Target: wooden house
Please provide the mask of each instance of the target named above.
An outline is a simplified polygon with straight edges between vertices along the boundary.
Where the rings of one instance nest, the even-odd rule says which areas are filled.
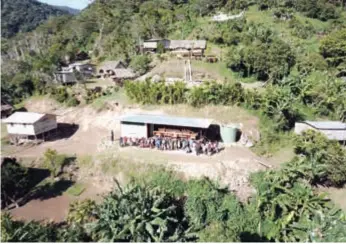
[[[165,51],[177,54],[183,56],[199,57],[203,57],[204,56],[204,52],[206,48],[206,40],[177,40],[157,39],[152,39],[145,41],[143,44],[143,51],[147,53],[153,52],[157,52],[159,44],[160,43],[162,44],[165,50]]]
[[[77,71],[84,77],[82,78],[91,78],[93,75],[95,71],[95,66],[89,63],[89,61],[84,61],[86,62],[78,62],[72,63],[67,66],[63,67],[61,67],[61,70],[54,72],[54,82],[60,84],[72,84],[77,82],[77,80],[76,76],[74,72]]]
[[[10,116],[2,122],[6,123],[7,129],[10,139],[13,143],[17,144],[19,139],[34,139],[36,140],[40,138],[44,140],[47,135],[53,130],[57,130],[57,124],[56,115],[50,114],[45,114],[30,112],[16,112]]]
[[[114,82],[119,83],[120,83],[124,80],[129,79],[134,79],[136,76],[135,72],[131,69],[126,66],[124,62],[123,62],[119,60],[117,61],[106,61],[100,64],[97,68],[97,77],[100,78],[111,78]]]

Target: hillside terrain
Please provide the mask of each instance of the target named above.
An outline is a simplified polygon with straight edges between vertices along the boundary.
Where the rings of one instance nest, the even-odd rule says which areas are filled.
[[[301,135],[294,134],[295,123],[306,120],[346,122],[346,2],[342,0],[190,0],[156,0],[138,1],[116,0],[96,0],[78,14],[56,16],[42,22],[25,27],[23,19],[13,23],[29,32],[19,33],[8,24],[2,28],[5,34],[2,43],[1,97],[19,109],[37,112],[57,114],[58,123],[72,130],[62,131],[58,138],[38,144],[11,145],[3,126],[1,136],[2,154],[8,157],[1,171],[2,191],[6,213],[2,215],[1,241],[45,241],[76,242],[80,241],[127,242],[346,242],[345,226],[346,222],[346,149],[344,143],[331,140],[314,130],[309,130]],[[251,141],[249,149],[240,141],[212,156],[187,154],[182,151],[165,151],[135,147],[120,147],[117,140],[113,142],[108,138],[120,136],[119,117],[132,113],[141,113],[209,118],[220,124],[235,124]],[[121,60],[137,73],[137,80],[125,80],[120,88],[107,78],[79,79],[77,85],[67,86],[53,84],[53,73],[66,64],[77,60],[80,53],[88,54],[91,63],[97,65],[106,60]],[[217,62],[208,62],[207,58],[189,60],[160,48],[152,54],[142,52],[142,42],[151,38],[165,38],[173,40],[207,40],[205,55],[214,58]],[[49,175],[33,187],[29,185],[31,169],[47,171]],[[239,17],[219,22],[212,19],[220,13]],[[188,62],[194,82],[184,81]],[[9,20],[17,13],[5,0]],[[53,222],[34,222],[52,218]],[[50,10],[41,14],[47,17]]]
[[[50,17],[69,14],[70,13],[67,9],[59,8],[47,4],[41,3],[35,0],[27,0],[23,1],[19,0],[2,0],[1,3],[1,34],[2,38],[6,38],[11,37],[19,33],[28,32],[33,30],[39,25],[46,21]]]
[[[79,13],[80,11],[79,9],[75,9],[67,6],[65,6],[51,5],[54,7],[60,9],[69,13],[73,15],[75,15]]]

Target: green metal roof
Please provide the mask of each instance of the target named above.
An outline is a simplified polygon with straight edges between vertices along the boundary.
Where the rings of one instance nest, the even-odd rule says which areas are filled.
[[[140,114],[136,114],[134,115],[130,115],[124,116],[119,120],[122,122],[142,123],[149,124],[169,125],[186,127],[203,128],[208,128],[211,124],[213,120],[210,119],[198,118],[179,117],[163,115],[162,115]]]

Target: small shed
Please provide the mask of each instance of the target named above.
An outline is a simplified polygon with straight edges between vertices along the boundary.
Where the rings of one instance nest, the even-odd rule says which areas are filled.
[[[97,74],[100,76],[110,75],[114,74],[114,70],[117,69],[125,69],[126,67],[125,63],[123,61],[119,60],[114,60],[112,61],[105,61],[98,65],[97,70]]]
[[[212,119],[179,117],[164,115],[140,114],[136,114],[134,115],[129,115],[125,116],[120,119],[121,127],[121,137],[143,138],[147,138],[151,137],[155,135],[159,135],[173,137],[192,137],[197,138],[206,134],[206,132],[212,123]]]
[[[73,71],[58,71],[54,72],[54,82],[58,84],[72,84],[77,82],[77,80]]]
[[[304,131],[308,130],[309,129],[316,130],[320,132],[325,135],[328,139],[333,140],[342,141],[346,141],[346,123],[343,123],[339,121],[305,121],[303,122],[295,123],[295,128],[294,130],[296,134],[300,134]]]
[[[106,61],[102,63],[98,66],[98,72],[97,77],[102,78],[110,78],[114,81],[119,84],[121,84],[123,80],[130,79],[134,79],[136,76],[135,72],[130,68],[127,67],[124,62],[123,62],[119,60],[117,61]]]
[[[33,139],[37,139],[40,137],[44,140],[46,135],[51,131],[57,129],[57,124],[56,115],[50,114],[45,114],[30,112],[16,112],[3,121],[7,125],[7,130],[11,140],[16,143],[20,138]]]

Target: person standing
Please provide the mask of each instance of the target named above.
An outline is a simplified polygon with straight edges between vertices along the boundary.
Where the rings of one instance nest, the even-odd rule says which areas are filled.
[[[114,133],[112,129],[111,132],[111,142],[114,142]]]

